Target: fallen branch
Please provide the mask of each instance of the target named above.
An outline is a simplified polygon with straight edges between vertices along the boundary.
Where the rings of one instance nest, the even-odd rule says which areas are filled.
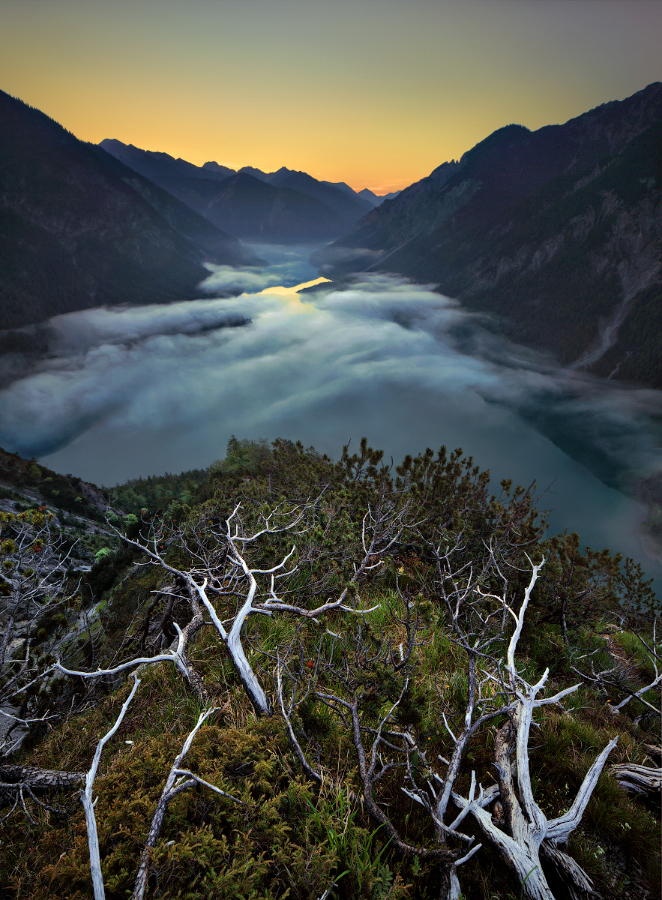
[[[662,767],[649,767],[630,763],[611,765],[610,770],[621,787],[630,792],[644,795],[652,799],[662,791]]]

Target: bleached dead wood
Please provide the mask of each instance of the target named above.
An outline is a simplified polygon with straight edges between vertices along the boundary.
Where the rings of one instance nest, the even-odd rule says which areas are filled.
[[[649,642],[639,633],[635,634],[645,651],[649,662],[653,669],[653,678],[638,689],[632,689],[631,683],[637,672],[636,660],[627,658],[622,650],[614,647],[612,640],[608,641],[609,649],[615,661],[613,666],[597,671],[591,662],[591,672],[574,665],[573,670],[586,681],[609,695],[608,708],[614,715],[620,714],[631,701],[637,700],[645,706],[648,711],[661,717],[660,698],[649,695],[662,685],[662,672],[660,668],[661,648],[657,635],[657,618],[652,624],[652,637]],[[626,694],[618,703],[614,702],[612,698],[622,693]]]
[[[553,843],[544,840],[541,846],[541,858],[551,866],[565,887],[571,900],[584,900],[591,897],[600,897],[594,888],[593,883],[587,874],[575,860]]]
[[[197,733],[206,721],[219,708],[211,708],[201,713],[195,725],[186,738],[168,773],[165,784],[155,810],[141,857],[133,893],[133,898],[143,898],[146,889],[150,852],[159,837],[168,805],[173,798],[187,788],[200,785],[236,803],[243,802],[187,769],[181,767]],[[96,801],[93,796],[93,787],[104,748],[118,730],[124,718],[140,684],[140,680],[134,672],[134,683],[113,725],[98,742],[90,769],[85,776],[78,776],[73,773],[47,773],[59,781],[61,776],[85,778],[85,786],[81,796],[85,814],[94,900],[104,900],[105,895],[95,808]]]
[[[58,660],[53,667],[57,671],[66,675],[88,679],[116,675],[129,669],[135,669],[144,665],[155,664],[163,662],[171,662],[191,685],[196,687],[196,680],[191,672],[191,668],[186,656],[186,644],[191,632],[190,628],[181,629],[178,623],[173,623],[178,635],[176,646],[163,653],[150,656],[135,657],[116,666],[104,669],[100,668],[93,671],[84,671],[72,669],[65,666]],[[200,695],[200,690],[198,686],[195,692]]]
[[[105,892],[101,864],[97,825],[94,806],[96,802],[93,798],[93,787],[104,747],[118,730],[135,695],[141,681],[134,673],[134,684],[120,711],[113,725],[97,744],[92,763],[85,777],[85,787],[82,793],[82,802],[84,807],[90,859],[90,867],[94,896],[95,900],[104,900]]]
[[[0,568],[0,758],[11,756],[20,745],[33,723],[47,720],[47,714],[39,714],[40,702],[32,687],[50,671],[38,657],[49,646],[50,636],[45,642],[35,640],[44,616],[69,608],[80,585],[72,579],[73,559],[76,542],[70,543],[60,531],[54,513],[39,510],[6,515],[0,523],[0,536],[2,564]]]
[[[360,607],[354,598],[357,585],[364,576],[381,565],[383,557],[397,541],[403,526],[403,510],[389,507],[367,510],[362,523],[362,553],[348,582],[336,595],[313,607],[304,606],[285,599],[281,586],[298,571],[295,545],[273,565],[264,568],[252,566],[247,558],[250,548],[268,535],[305,532],[304,518],[316,503],[312,502],[284,511],[277,509],[263,518],[260,527],[252,531],[246,530],[240,518],[241,504],[237,504],[222,526],[206,527],[204,534],[178,535],[191,561],[190,568],[178,568],[165,558],[157,533],[149,541],[123,538],[146,555],[149,563],[159,566],[182,582],[187,588],[193,610],[205,615],[224,646],[245,691],[259,716],[271,714],[271,704],[244,648],[244,627],[250,616],[283,613],[315,620],[335,610],[364,615],[372,610]],[[186,666],[184,654],[179,650],[153,657],[136,659],[133,664],[170,659],[183,673]],[[193,681],[192,672],[188,671],[186,680]]]
[[[611,766],[610,771],[623,788],[632,793],[644,795],[652,799],[662,791],[662,768],[639,765],[632,763],[625,763]]]
[[[619,712],[629,703],[635,699],[640,701],[650,710],[658,715],[661,715],[659,699],[657,704],[653,704],[644,696],[658,687],[662,684],[662,672],[659,665],[660,657],[660,646],[656,636],[656,629],[657,623],[655,620],[653,627],[652,645],[650,645],[639,636],[641,642],[648,652],[648,656],[654,670],[654,677],[650,682],[638,690],[629,692],[627,696],[617,704],[612,704],[610,708],[615,713]]]
[[[315,696],[345,719],[349,728],[356,753],[364,803],[369,814],[381,825],[393,844],[405,855],[439,859],[453,860],[458,856],[445,847],[430,849],[413,845],[402,838],[393,821],[380,806],[375,797],[375,789],[378,782],[389,772],[404,767],[404,763],[386,762],[382,756],[382,745],[385,737],[384,730],[401,701],[407,686],[406,683],[399,697],[381,719],[376,729],[371,729],[372,739],[367,748],[363,736],[365,730],[362,725],[358,700],[355,696],[351,701],[327,692],[316,692]],[[408,741],[406,733],[388,732],[388,740]],[[398,748],[404,752],[404,746]]]
[[[453,793],[454,802],[471,814],[488,840],[493,844],[516,873],[523,893],[531,900],[554,900],[541,864],[541,848],[544,841],[550,849],[548,856],[553,863],[562,861],[554,851],[557,845],[566,843],[569,836],[579,824],[609,755],[616,744],[616,739],[610,740],[588,771],[570,808],[560,816],[549,820],[536,801],[532,786],[528,745],[534,711],[545,705],[558,703],[580,686],[574,685],[546,698],[538,696],[548,679],[548,669],[535,684],[530,684],[519,672],[516,660],[517,646],[522,633],[527,607],[544,561],[532,567],[532,572],[518,613],[508,603],[504,594],[500,601],[516,622],[506,652],[506,671],[515,700],[509,722],[498,730],[495,745],[495,760],[500,800],[504,808],[507,832],[503,830],[481,804],[471,797],[465,798]],[[575,887],[591,882],[577,864],[563,859],[564,874],[575,879]]]
[[[9,811],[3,814],[0,820],[8,818],[19,805],[27,819],[33,821],[27,803],[28,799],[45,809],[52,810],[56,809],[42,799],[44,793],[77,787],[85,778],[85,773],[51,770],[31,766],[13,765],[0,765],[0,807],[9,806]]]
[[[78,786],[85,778],[85,773],[45,769],[33,766],[13,765],[0,765],[0,790],[13,790],[21,785],[35,791],[64,789]]]
[[[546,697],[542,694],[549,677],[549,669],[533,684],[519,670],[517,652],[534,589],[544,564],[529,561],[531,569],[521,602],[517,607],[508,595],[508,584],[494,564],[504,589],[496,594],[484,590],[485,572],[473,573],[468,565],[458,573],[449,563],[455,548],[438,553],[443,597],[457,644],[466,651],[468,692],[462,725],[455,731],[442,711],[441,717],[454,747],[449,759],[438,759],[445,767],[438,773],[438,761],[430,761],[412,735],[387,724],[403,698],[402,693],[375,730],[361,722],[358,700],[320,692],[316,695],[344,716],[355,744],[366,808],[405,853],[435,854],[402,841],[388,814],[376,800],[374,787],[383,774],[403,767],[393,756],[405,759],[406,780],[401,790],[429,813],[443,859],[448,865],[448,888],[444,896],[457,897],[460,891],[457,867],[479,850],[474,838],[465,831],[467,815],[473,818],[486,840],[493,845],[516,874],[523,894],[533,900],[554,900],[540,861],[544,857],[558,872],[571,893],[587,895],[592,889],[589,877],[560,847],[579,825],[607,759],[617,741],[610,740],[589,769],[568,811],[549,819],[535,800],[528,743],[536,711],[547,705],[560,703],[579,688],[578,683]],[[486,790],[477,784],[473,772],[468,795],[461,795],[456,786],[471,738],[494,718],[507,716],[509,721],[496,732],[495,756],[498,784]],[[495,627],[498,633],[509,618],[514,622],[502,657],[493,650]],[[504,817],[499,819],[488,809],[499,798]],[[374,734],[372,746],[365,746],[364,733]],[[464,844],[464,855],[452,848]]]
[[[132,896],[133,900],[142,900],[146,890],[149,867],[150,853],[159,838],[167,808],[172,799],[184,790],[197,785],[204,786],[219,795],[236,803],[243,803],[239,799],[224,791],[187,769],[182,768],[183,761],[188,753],[195,737],[202,726],[211,715],[218,711],[218,708],[210,708],[200,714],[195,725],[186,738],[179,753],[176,757],[168,774],[151,822],[148,834],[142,853]]]
[[[294,697],[286,707],[284,697],[282,675],[282,665],[279,657],[277,664],[277,676],[276,680],[278,701],[280,710],[284,720],[291,745],[304,771],[309,778],[316,783],[321,785],[323,781],[322,774],[313,768],[308,761],[294,730],[291,719]]]

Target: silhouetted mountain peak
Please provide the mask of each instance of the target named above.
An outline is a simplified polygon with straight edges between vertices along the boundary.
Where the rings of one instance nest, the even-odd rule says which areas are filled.
[[[223,177],[229,177],[236,174],[236,170],[233,169],[220,164],[214,161],[205,162],[201,168],[207,172]]]
[[[132,150],[138,149],[132,144],[127,144],[123,142],[118,139],[111,139],[107,138],[102,140],[99,144],[103,149],[110,150],[120,150],[124,148]]]
[[[358,192],[359,196],[365,199],[374,207],[378,205],[382,202],[382,198],[377,195],[368,188],[364,188]]]
[[[361,192],[357,192],[352,188],[345,182],[337,182],[325,181],[323,183],[342,191],[351,195],[360,195]]]
[[[174,157],[170,154],[160,151],[154,151],[140,148],[130,143],[127,144],[117,139],[104,139],[99,144],[100,147],[118,158],[118,155],[123,151],[129,151],[132,153],[144,155],[155,161],[161,162],[165,164],[183,164],[187,166],[192,165],[180,157]]]
[[[210,177],[212,173],[205,171],[180,157],[176,158],[164,152],[143,149],[131,144],[126,144],[116,139],[104,139],[99,145],[103,150],[130,168],[147,178],[154,181],[167,189],[166,185],[161,183],[160,179],[184,178],[195,179]]]
[[[242,173],[250,175],[260,180],[264,180],[269,177],[265,172],[255,167],[248,166],[244,166],[239,169],[237,174]]]
[[[513,140],[518,140],[526,135],[531,133],[527,127],[517,123],[511,123],[497,129],[477,144],[469,152],[483,148],[497,145],[502,146]]]
[[[245,185],[255,189],[258,185],[260,190],[264,190],[268,191],[273,190],[273,186],[256,175],[253,170],[241,169],[228,179],[225,185],[227,188],[230,184],[239,185]]]
[[[107,140],[100,145],[108,153],[142,175],[149,178],[217,226],[233,234],[261,240],[308,240],[334,237],[351,227],[380,201],[359,194],[345,184],[319,181],[307,173],[282,166],[274,172],[267,173],[255,167],[245,166],[236,171],[211,160],[199,167],[183,160],[176,160],[166,154],[144,151],[116,140]]]
[[[458,163],[463,169],[477,164],[482,165],[490,165],[492,161],[510,152],[524,142],[531,134],[530,130],[524,126],[516,124],[510,124],[495,131],[464,154]],[[453,165],[445,162],[444,166]],[[443,167],[438,167],[437,172]]]

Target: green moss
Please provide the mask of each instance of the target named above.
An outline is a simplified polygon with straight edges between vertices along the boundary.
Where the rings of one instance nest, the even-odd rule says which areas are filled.
[[[181,792],[168,807],[161,836],[151,854],[149,897],[310,897],[431,898],[440,894],[442,870],[436,861],[404,857],[368,813],[357,774],[358,762],[346,706],[323,703],[318,691],[357,703],[367,754],[379,723],[403,694],[386,728],[410,734],[417,744],[406,771],[397,738],[381,752],[393,765],[375,785],[375,798],[408,841],[430,847],[437,843],[428,815],[402,791],[410,774],[422,785],[435,773],[442,778],[453,746],[443,719],[454,730],[462,729],[468,692],[467,655],[453,630],[432,548],[457,545],[456,572],[479,572],[470,605],[462,609],[460,626],[473,636],[488,622],[490,643],[476,663],[483,688],[481,711],[497,706],[506,687],[493,657],[502,656],[511,626],[494,594],[504,589],[491,555],[497,546],[501,570],[511,573],[508,596],[516,606],[530,575],[526,554],[548,558],[533,596],[518,652],[519,671],[535,679],[549,666],[549,694],[578,681],[572,666],[609,667],[615,648],[630,660],[640,678],[650,671],[633,631],[642,615],[628,606],[623,563],[608,554],[585,551],[576,535],[542,542],[542,527],[528,494],[505,482],[497,496],[490,495],[489,478],[459,451],[427,451],[390,473],[367,443],[338,463],[285,441],[268,448],[238,448],[250,458],[214,468],[186,508],[157,520],[164,530],[162,549],[168,561],[185,569],[196,561],[185,543],[196,538],[198,551],[218,549],[214,534],[239,499],[247,528],[281,501],[284,513],[303,497],[316,496],[296,537],[301,566],[292,580],[280,583],[287,600],[311,608],[338,596],[349,583],[360,555],[364,511],[386,501],[412,517],[398,543],[346,598],[373,611],[357,617],[340,610],[318,621],[282,614],[251,616],[243,632],[246,653],[271,700],[275,701],[275,670],[280,662],[294,730],[310,764],[323,775],[322,786],[306,781],[279,714],[257,720],[217,631],[207,623],[193,637],[187,653],[219,712],[199,731],[185,766],[241,801],[238,805],[200,786]],[[127,897],[165,776],[200,711],[200,704],[174,664],[142,666],[140,688],[117,735],[105,750],[95,788],[103,864],[109,898]],[[60,648],[63,661],[93,668],[161,650],[191,618],[185,585],[124,545],[98,562],[80,593],[96,610],[88,630]],[[549,706],[537,711],[529,745],[536,798],[550,817],[567,809],[594,758],[617,732],[620,741],[610,761],[643,760],[643,745],[656,740],[647,718],[611,714],[603,692],[589,684],[567,697],[564,711]],[[15,813],[8,821],[2,878],[16,897],[90,896],[86,839],[82,811],[76,795],[55,797],[65,811],[61,816],[30,804],[34,825]],[[626,795],[605,773],[572,845],[605,897],[634,884],[650,891],[656,877],[648,860],[657,860],[654,813]],[[31,765],[85,772],[100,738],[112,724],[128,691],[127,675],[95,681],[51,678],[42,701],[62,714],[22,756]],[[486,846],[460,873],[466,897],[508,897],[513,883],[499,856]],[[485,787],[494,781],[494,736],[504,717],[492,720],[471,739],[457,787],[466,792],[472,770]],[[278,534],[245,549],[252,565],[269,568],[291,548],[293,535]],[[228,621],[241,601],[241,585],[219,578],[211,588],[220,617]],[[135,534],[146,534],[154,520],[139,511],[128,525]],[[610,626],[616,615],[624,621],[621,635]]]

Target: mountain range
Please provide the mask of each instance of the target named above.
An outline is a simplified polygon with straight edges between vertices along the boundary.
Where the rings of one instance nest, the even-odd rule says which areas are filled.
[[[348,184],[320,181],[307,174],[282,167],[276,172],[266,173],[257,168],[245,167],[237,171],[211,161],[199,167],[182,159],[176,159],[164,153],[144,150],[113,139],[105,139],[99,146],[108,153],[184,202],[216,226],[244,239],[284,243],[294,241],[310,241],[334,238],[354,227],[359,220],[381,202],[381,198],[366,189],[356,193]]]
[[[607,103],[568,122],[531,131],[514,123],[496,131],[455,161],[443,163],[425,178],[393,197],[383,198],[285,168],[269,173],[248,166],[238,171],[211,161],[201,166],[109,139],[97,146],[82,142],[39,111],[0,91],[0,307],[5,330],[37,322],[59,313],[105,304],[155,302],[192,296],[206,272],[204,261],[238,265],[258,262],[236,238],[279,243],[336,239],[317,256],[322,271],[337,280],[360,271],[389,271],[428,284],[484,315],[509,337],[553,354],[562,364],[658,387],[662,386],[660,355],[662,210],[661,206],[662,84],[656,82],[626,100]]]
[[[361,270],[391,271],[436,286],[441,292],[458,299],[467,307],[491,315],[505,332],[517,340],[553,353],[563,364],[590,369],[597,373],[662,386],[659,335],[662,331],[661,296],[662,196],[660,192],[662,137],[662,83],[655,83],[625,100],[604,104],[566,123],[531,131],[518,124],[497,130],[457,161],[443,164],[426,177],[368,214],[350,234],[337,241],[321,255],[324,273],[336,277]]]
[[[252,258],[239,242],[149,180],[96,147],[79,140],[45,114],[0,91],[0,306],[3,328],[16,328],[64,312],[110,303],[146,303],[188,297],[207,272],[202,263],[207,260],[230,264],[249,263]]]

